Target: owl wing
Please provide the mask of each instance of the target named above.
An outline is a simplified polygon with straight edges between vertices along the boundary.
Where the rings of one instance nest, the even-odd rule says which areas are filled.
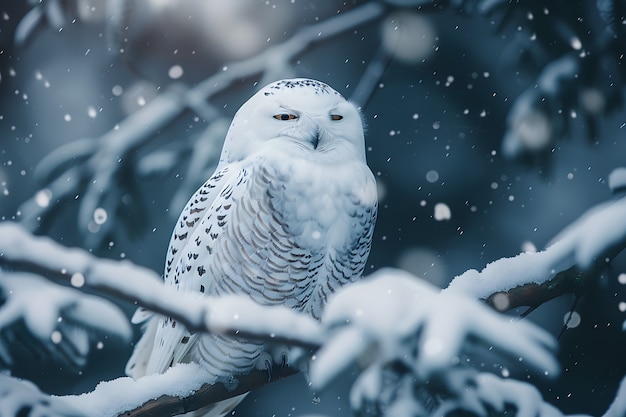
[[[378,210],[376,182],[373,176],[367,167],[364,165],[354,170],[363,169],[362,175],[356,175],[355,178],[363,179],[363,182],[355,182],[353,187],[334,196],[335,201],[341,204],[340,212],[347,213],[347,217],[343,217],[341,221],[349,230],[345,245],[339,245],[328,252],[324,265],[324,273],[320,274],[323,278],[318,280],[316,287],[306,308],[314,318],[320,318],[323,308],[332,294],[341,287],[362,277],[370,252]]]
[[[177,290],[194,292],[200,295],[246,294],[259,303],[265,305],[279,304],[301,311],[305,308],[313,292],[311,282],[321,269],[325,259],[323,245],[316,249],[298,245],[294,238],[302,231],[290,230],[279,206],[287,199],[283,178],[275,168],[271,168],[260,159],[252,159],[241,163],[223,183],[213,202],[186,238],[186,242],[180,250],[167,279]],[[193,361],[201,363],[209,372],[218,377],[251,371],[255,366],[263,366],[265,360],[261,343],[237,340],[215,335],[192,335],[170,318],[162,318],[155,332],[155,344],[146,368],[148,373],[164,372],[172,363]]]
[[[179,290],[185,290],[185,285],[181,286],[179,281],[175,276],[175,265],[179,264],[185,247],[189,242],[193,233],[198,227],[202,219],[210,209],[212,204],[224,185],[237,170],[230,165],[222,168],[218,167],[216,171],[195,193],[190,199],[180,215],[173,232],[167,252],[164,273],[165,284],[174,286]],[[163,361],[173,353],[167,354],[165,346],[156,346],[158,341],[164,336],[162,329],[164,325],[173,325],[171,319],[161,317],[143,308],[139,308],[134,314],[131,321],[135,323],[145,323],[144,333],[127,364],[126,371],[128,375],[136,378],[151,373],[147,363],[154,362],[156,357],[163,357]],[[184,327],[180,326],[175,330],[170,332],[172,338],[182,339],[189,336]],[[167,366],[159,371],[164,372]]]

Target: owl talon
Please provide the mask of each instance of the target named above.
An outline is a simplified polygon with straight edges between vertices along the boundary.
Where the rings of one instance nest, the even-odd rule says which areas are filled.
[[[281,345],[274,347],[272,351],[273,360],[275,364],[280,366],[280,374],[283,375],[285,371],[288,367],[290,363],[290,352],[287,346]]]
[[[272,375],[273,359],[271,355],[267,352],[263,352],[256,360],[256,364],[255,368],[262,371],[266,371],[268,376],[268,382],[272,380]]]
[[[265,368],[267,372],[268,376],[268,382],[271,382],[272,380],[272,364],[270,360],[266,358],[265,363]]]

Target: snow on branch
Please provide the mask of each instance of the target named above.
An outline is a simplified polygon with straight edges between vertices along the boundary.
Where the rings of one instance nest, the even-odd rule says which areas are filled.
[[[614,400],[602,417],[621,417],[626,415],[626,377],[623,377],[622,381],[621,381],[617,392],[615,396]]]
[[[146,417],[179,415],[244,393],[264,385],[294,374],[297,370],[291,367],[281,368],[276,366],[269,375],[266,370],[256,370],[244,375],[235,375],[238,383],[235,388],[227,388],[224,384],[213,381],[198,364],[178,364],[164,373],[145,376],[137,380],[125,377],[99,383],[93,391],[86,394],[57,397],[67,405],[84,411],[91,417]]]
[[[208,103],[209,99],[240,79],[262,74],[262,83],[291,75],[290,62],[314,43],[318,43],[383,16],[386,7],[376,2],[371,2],[318,23],[303,27],[285,42],[271,47],[251,58],[226,65],[227,70],[218,72],[191,89],[178,85],[172,85],[150,102],[118,124],[116,128],[97,138],[83,139],[61,147],[44,159],[35,172],[44,184],[42,189],[20,207],[20,221],[33,232],[51,220],[56,208],[63,202],[78,199],[79,204],[78,227],[90,245],[97,245],[110,234],[116,222],[105,218],[119,212],[119,204],[127,204],[133,194],[129,188],[127,172],[135,170],[135,151],[155,138],[159,131],[170,124],[186,110],[191,110],[210,123],[207,132],[219,133],[223,139],[225,120],[219,111]],[[194,171],[187,174],[182,188],[189,189],[189,182],[193,189],[206,178],[197,178],[206,173],[194,166]],[[218,140],[217,134],[210,134],[212,140]],[[177,158],[171,158],[170,166],[177,162]],[[178,213],[180,206],[171,211]],[[215,150],[219,147],[207,147]]]
[[[12,350],[22,343],[28,345],[28,350],[42,352],[44,356],[57,357],[77,370],[85,364],[90,348],[90,340],[94,334],[104,335],[130,342],[132,335],[132,330],[124,313],[115,305],[99,297],[85,294],[75,289],[55,285],[32,274],[21,272],[8,272],[0,270],[0,287],[6,300],[0,308],[0,351],[0,359],[9,366],[13,363]],[[22,342],[19,330],[12,330],[18,322],[23,322],[30,333],[35,337],[37,341],[27,340]]]
[[[22,285],[33,284],[25,279],[41,279],[33,274],[94,292],[141,305],[145,308],[174,318],[193,332],[209,332],[256,339],[308,348],[320,346],[323,339],[321,329],[316,321],[282,306],[264,307],[243,296],[208,297],[201,294],[179,293],[166,286],[156,273],[126,261],[100,259],[81,249],[68,249],[44,237],[34,237],[19,225],[11,222],[0,223],[0,265],[15,271],[27,271],[31,274],[16,272],[9,282],[18,282]],[[154,415],[155,410],[162,412],[170,407],[188,407],[195,403],[200,407],[244,392],[296,372],[295,368],[288,367],[281,372],[273,372],[268,379],[268,371],[260,371],[238,377],[239,383],[235,391],[230,391],[201,372],[191,379],[193,386],[185,385],[191,398],[178,399],[177,392],[167,395],[169,390],[155,391],[162,396],[154,395],[155,387],[174,386],[171,378],[185,378],[176,371],[170,376],[160,375],[137,382],[136,389],[130,391],[125,400],[111,401],[111,390],[123,392],[136,386],[130,378],[121,378],[98,387],[83,400],[67,397],[68,401],[86,401],[92,404],[105,399],[122,414],[128,412],[135,416]],[[95,317],[101,319],[103,323],[95,323],[93,327],[114,327],[121,323],[117,318],[106,325],[107,319],[116,317],[107,309],[108,303],[96,304],[82,293],[81,305],[73,296],[79,291],[46,283],[41,297],[58,294],[49,300],[37,298],[37,293],[12,300],[13,294],[8,296],[8,302],[0,308],[0,320],[22,312],[27,321],[32,321],[35,328],[48,337],[52,324],[59,315],[56,310],[65,306],[63,302],[70,300],[85,322]],[[88,302],[95,308],[88,313],[82,306]],[[122,328],[128,330],[128,322],[124,321]],[[42,329],[42,323],[51,325]],[[1,285],[10,285],[2,280]]]
[[[458,393],[458,398],[446,399],[440,404],[432,415],[444,416],[455,410],[462,410],[475,415],[492,415],[490,409],[501,415],[506,415],[510,407],[515,408],[515,416],[556,417],[563,417],[563,413],[552,405],[544,401],[540,392],[536,387],[528,383],[512,379],[504,379],[489,373],[479,373],[474,377],[471,385]],[[576,416],[583,417],[583,415]]]
[[[281,306],[264,307],[243,296],[209,297],[202,294],[177,292],[166,286],[158,275],[151,271],[126,261],[115,261],[98,258],[83,250],[66,248],[45,237],[34,237],[19,225],[11,222],[0,223],[0,266],[5,265],[14,269],[25,270],[81,288],[93,290],[101,294],[111,295],[118,299],[138,304],[149,310],[172,317],[192,332],[203,331],[226,334],[235,334],[241,337],[269,339],[303,346],[318,345],[322,340],[317,324],[314,320]]]
[[[8,266],[15,271],[26,271],[97,293],[112,295],[120,299],[134,302],[155,312],[173,317],[194,332],[214,332],[239,337],[256,338],[317,351],[311,364],[310,376],[314,387],[321,389],[353,363],[358,362],[364,369],[352,389],[352,405],[356,410],[379,399],[378,394],[385,391],[382,380],[391,372],[398,383],[389,385],[389,390],[405,385],[428,387],[427,381],[440,381],[437,397],[443,392],[460,405],[468,403],[460,393],[465,391],[458,381],[473,385],[478,374],[459,360],[467,351],[470,341],[486,348],[486,354],[514,358],[543,374],[554,375],[559,371],[552,353],[556,342],[546,333],[528,322],[513,322],[463,294],[443,292],[402,271],[387,269],[375,273],[356,284],[345,287],[331,298],[320,323],[283,307],[263,307],[244,297],[235,296],[214,298],[196,294],[176,292],[165,286],[155,273],[127,262],[99,259],[81,249],[67,249],[44,237],[35,237],[15,223],[0,223],[0,265]],[[134,381],[129,378],[121,378],[101,384],[91,393],[76,397],[63,397],[69,405],[82,409],[82,404],[96,404],[106,398],[110,403],[102,413],[89,415],[116,416],[127,412],[134,416],[165,415],[173,410],[185,411],[236,395],[297,371],[294,367],[269,376],[265,370],[237,377],[239,383],[235,391],[229,391],[193,366],[174,367],[168,373]],[[411,396],[393,396],[423,408],[423,402]],[[111,392],[128,393],[111,402]],[[483,402],[480,392],[476,397]],[[177,381],[188,380],[186,385]]]
[[[562,57],[547,65],[538,78],[536,86],[528,89],[517,97],[507,117],[507,129],[502,145],[503,154],[508,157],[513,158],[521,156],[525,153],[537,153],[547,150],[554,142],[555,138],[562,136],[565,131],[565,120],[558,110],[565,108],[570,109],[575,105],[570,103],[565,104],[564,92],[576,90],[580,88],[578,76],[580,69],[579,58],[572,54]]]
[[[350,400],[353,409],[362,410],[374,406],[385,416],[399,415],[398,409],[418,411],[417,415],[424,415],[427,405],[416,396],[388,392],[393,385],[402,393],[402,386],[409,385],[416,389],[432,389],[436,399],[447,398],[462,409],[476,402],[494,402],[488,391],[475,391],[472,397],[468,398],[467,390],[476,385],[478,373],[461,360],[472,341],[486,348],[485,352],[492,357],[497,354],[520,361],[544,375],[556,375],[560,370],[553,353],[557,343],[548,333],[528,322],[511,320],[496,313],[485,305],[462,294],[443,292],[405,272],[391,269],[382,269],[359,283],[343,288],[329,301],[322,317],[322,323],[327,332],[328,340],[316,354],[311,364],[310,377],[313,389],[321,389],[347,369],[349,365],[357,363],[364,369],[352,387]],[[521,394],[518,399],[513,393],[507,402],[516,401],[529,407],[528,399]]]
[[[481,272],[471,269],[456,277],[444,291],[449,292],[461,292],[478,299],[487,299],[497,308],[502,311],[521,306],[535,307],[548,300],[568,292],[576,292],[592,279],[595,272],[623,250],[626,243],[626,224],[623,220],[626,216],[626,197],[617,200],[600,204],[590,209],[577,220],[557,235],[547,249],[536,253],[523,253],[511,258],[503,258],[490,263]]]
[[[86,417],[90,415],[71,406],[67,402],[60,398],[56,397],[51,397],[43,393],[31,382],[12,378],[6,375],[0,374],[0,415],[6,417],[23,416],[38,417],[36,416],[57,417]]]
[[[626,237],[626,227],[620,220],[626,217],[626,197],[592,208],[555,238],[556,242],[540,253],[525,253],[493,262],[480,272],[470,270],[455,279],[445,291],[440,291],[401,271],[382,270],[356,284],[342,289],[330,299],[320,323],[282,307],[262,307],[244,297],[213,298],[171,291],[154,272],[128,262],[99,259],[81,249],[67,249],[44,237],[34,237],[17,223],[0,223],[0,266],[9,267],[3,274],[2,286],[12,293],[0,310],[0,319],[8,322],[19,314],[35,328],[43,324],[39,334],[48,335],[52,325],[50,319],[68,310],[81,311],[81,303],[93,302],[88,298],[79,301],[67,286],[44,291],[58,301],[49,308],[47,299],[38,302],[52,312],[38,319],[29,298],[20,291],[40,276],[135,303],[155,312],[173,317],[192,331],[220,333],[238,337],[257,338],[315,350],[310,375],[313,386],[321,389],[353,363],[359,363],[363,368],[352,389],[351,402],[354,409],[363,409],[374,404],[389,416],[401,409],[422,410],[416,415],[427,415],[428,403],[414,392],[427,390],[426,398],[438,398],[438,407],[469,410],[497,409],[503,404],[531,410],[539,415],[557,415],[558,411],[546,406],[537,408],[536,394],[530,386],[510,380],[483,376],[459,358],[472,355],[466,350],[471,341],[487,348],[487,355],[517,358],[540,373],[555,375],[559,370],[552,353],[556,342],[544,332],[527,322],[511,322],[472,299],[489,298],[497,305],[496,295],[506,293],[508,302],[519,296],[518,302],[534,302],[533,297],[550,294],[545,288],[573,289],[593,275],[588,272],[622,250]],[[160,397],[148,389],[129,390],[137,395],[115,406],[135,416],[162,415],[172,410],[189,410],[189,404],[200,406],[244,392],[269,382],[265,371],[236,377],[240,380],[237,391],[231,392],[196,373],[187,397],[179,398],[180,392],[159,391]],[[170,379],[190,370],[180,369],[154,378],[150,383],[121,378],[99,386],[91,393],[68,401],[96,401],[102,397],[110,398],[109,392],[136,384],[149,387],[172,385]],[[289,368],[281,376],[298,371],[294,368]],[[81,343],[75,341],[73,350],[80,350]],[[89,326],[90,316],[80,318]],[[383,401],[384,396],[396,401]]]

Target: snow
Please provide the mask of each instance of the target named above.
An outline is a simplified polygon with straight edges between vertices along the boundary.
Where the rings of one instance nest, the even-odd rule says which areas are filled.
[[[576,265],[583,269],[591,268],[595,262],[600,261],[610,255],[610,251],[626,238],[626,223],[622,221],[626,216],[626,197],[617,201],[600,204],[590,209],[555,237],[552,244],[546,250],[538,252],[525,252],[510,258],[503,258],[490,263],[481,272],[471,269],[454,278],[444,292],[461,292],[478,299],[485,299],[494,294],[507,291],[529,283],[541,284],[551,279],[558,273]]]
[[[317,346],[324,342],[324,335],[317,321],[304,314],[299,313],[282,306],[263,306],[251,301],[248,297],[231,295],[219,297],[211,301],[210,309],[205,318],[205,324],[209,331],[220,333],[234,329],[239,333],[243,332],[253,335],[269,336],[277,341],[288,341],[301,345]]]
[[[86,354],[88,350],[87,337],[87,330],[130,341],[132,336],[132,331],[124,313],[112,303],[98,297],[84,294],[76,290],[52,284],[34,275],[23,273],[5,273],[1,274],[0,285],[5,293],[11,295],[0,309],[0,327],[5,328],[19,320],[23,320],[30,332],[46,345],[64,342],[71,343],[77,352]],[[68,327],[60,326],[60,318],[72,326]],[[82,331],[72,327],[77,325]]]
[[[164,373],[146,376],[136,380],[126,377],[122,377],[114,380],[99,383],[92,392],[75,396],[53,397],[61,399],[71,407],[81,410],[87,415],[93,417],[114,417],[136,408],[148,401],[166,395],[180,397],[188,397],[206,383],[212,383],[211,377],[206,374],[198,364],[178,364]]]
[[[476,389],[478,395],[482,401],[490,406],[498,412],[505,412],[505,405],[513,405],[516,409],[516,417],[562,417],[563,415],[560,411],[553,406],[545,402],[537,388],[527,383],[510,379],[503,379],[487,373],[481,373],[476,378],[477,385]]]
[[[625,189],[626,187],[626,167],[621,167],[613,170],[610,174],[608,178],[608,184],[610,189],[614,192]]]
[[[626,413],[626,377],[624,377],[621,382],[617,392],[613,401],[608,410],[604,413],[602,417],[623,417]]]
[[[550,144],[554,134],[552,126],[547,114],[537,109],[535,91],[531,90],[522,94],[516,99],[510,112],[507,118],[507,131],[502,143],[502,151],[505,156],[510,158],[514,158],[527,151],[536,152],[543,150]]]
[[[89,415],[80,412],[62,400],[57,398],[51,398],[41,392],[34,384],[29,381],[15,379],[5,374],[0,374],[0,415],[9,417],[23,415],[26,409],[28,416],[66,417],[80,417]]]
[[[599,204],[589,210],[555,237],[552,241],[558,241],[565,245],[573,255],[577,264],[584,269],[590,268],[597,261],[609,255],[612,248],[623,242],[626,235],[626,223],[624,219],[626,215],[626,197],[616,201]]]
[[[383,368],[385,363],[399,361],[413,368],[416,377],[426,380],[431,376],[451,368],[464,349],[469,339],[477,340],[499,352],[512,357],[521,358],[530,366],[552,375],[558,373],[558,365],[552,353],[557,343],[548,333],[528,322],[510,322],[509,318],[498,314],[488,307],[462,294],[451,292],[442,292],[437,288],[403,271],[391,269],[382,269],[360,282],[341,289],[329,302],[322,317],[322,324],[328,332],[328,341],[318,352],[311,365],[310,379],[314,389],[324,387],[350,364],[358,360],[360,365],[374,370]],[[364,389],[372,385],[374,376],[365,373],[367,380],[354,386]],[[364,358],[362,354],[373,349],[377,352],[376,356]],[[356,397],[367,397],[368,393],[358,393]]]
[[[177,79],[183,76],[184,71],[181,65],[173,65],[168,71],[168,76],[172,79]]]
[[[0,260],[7,262],[25,262],[66,280],[77,287],[95,289],[139,304],[156,312],[174,317],[192,331],[210,330],[214,332],[266,337],[271,334],[276,341],[287,340],[309,346],[321,344],[322,336],[317,322],[309,317],[281,306],[267,307],[261,306],[245,296],[232,296],[220,298],[213,298],[194,293],[180,293],[165,285],[160,277],[150,270],[133,264],[128,261],[115,261],[97,258],[83,250],[66,248],[45,237],[33,237],[17,224],[5,222],[0,224]],[[36,294],[25,293],[31,298],[10,297],[10,303],[20,303],[20,311],[29,312],[44,308],[53,309],[45,315],[56,319],[59,315],[58,310],[72,303],[73,309],[85,323],[107,331],[117,330],[124,337],[130,334],[129,325],[124,316],[110,311],[113,305],[95,297],[88,297],[76,290],[52,285],[34,276],[30,280],[37,280],[37,284],[20,285],[18,289],[19,280],[7,281],[18,290],[31,288],[38,285],[48,285],[51,289],[45,291],[46,297],[52,297],[50,301],[42,300],[32,302]],[[33,311],[32,326],[39,326],[36,333],[43,338],[48,338],[55,323],[43,323]],[[101,317],[112,317],[104,324]]]
[[[524,252],[514,257],[500,259],[490,263],[481,271],[471,269],[454,278],[444,292],[457,293],[462,293],[477,299],[485,299],[494,294],[508,291],[513,288],[530,283],[540,284],[554,277],[556,273],[572,266],[573,262],[568,256],[568,247],[562,243],[557,243],[546,250],[538,252]]]
[[[578,61],[574,56],[566,55],[546,65],[539,78],[539,86],[547,95],[552,96],[557,95],[559,90],[562,86],[563,82],[575,78],[579,69]]]
[[[434,219],[438,221],[450,220],[451,218],[451,210],[447,204],[441,202],[436,204],[435,203],[433,214]]]

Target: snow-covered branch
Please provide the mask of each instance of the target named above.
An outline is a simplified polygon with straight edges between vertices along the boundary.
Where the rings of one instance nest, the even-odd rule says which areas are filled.
[[[623,220],[626,216],[626,196],[617,200],[600,204],[590,209],[555,237],[547,249],[536,253],[526,252],[511,258],[503,258],[490,263],[481,272],[471,269],[456,277],[444,291],[449,292],[461,292],[477,299],[486,299],[498,309],[502,311],[521,306],[535,307],[548,300],[569,292],[574,293],[584,287],[599,269],[624,249],[626,242],[626,224]],[[613,189],[620,189],[621,181],[613,176]]]
[[[39,416],[56,417],[86,417],[90,415],[83,410],[73,407],[61,398],[53,397],[41,392],[35,385],[28,381],[20,380],[10,377],[6,375],[0,374],[0,414],[4,417],[24,416],[35,417]]]
[[[0,360],[10,366],[13,362],[13,351],[27,345],[29,351],[38,351],[43,353],[42,357],[51,357],[62,361],[77,369],[81,368],[86,362],[91,340],[96,335],[104,335],[127,342],[131,342],[132,330],[125,315],[118,307],[102,298],[85,294],[75,289],[55,285],[33,274],[21,272],[9,272],[0,270],[0,287],[6,301],[0,308],[0,351]],[[37,339],[23,341],[19,330],[14,330],[16,324],[24,322],[27,330]]]
[[[3,222],[0,226],[0,263],[14,270],[25,270],[84,289],[134,302],[148,309],[173,317],[192,331],[227,334],[237,337],[256,338],[316,350],[310,374],[313,385],[321,389],[353,363],[357,362],[365,368],[352,389],[352,404],[355,409],[362,408],[366,403],[375,402],[384,377],[390,372],[402,382],[425,386],[427,381],[442,381],[441,390],[465,404],[459,395],[464,389],[451,383],[461,371],[469,376],[463,380],[472,385],[476,373],[458,361],[472,341],[486,347],[485,352],[519,360],[542,373],[553,375],[559,371],[552,354],[556,342],[548,335],[528,322],[513,322],[463,294],[443,292],[402,271],[387,269],[375,273],[361,282],[342,289],[331,298],[320,323],[283,307],[263,307],[246,298],[234,296],[218,298],[172,291],[152,272],[125,261],[121,262],[99,259],[85,251],[65,248],[46,238],[33,236],[16,224]],[[239,384],[236,391],[229,391],[200,371],[183,368],[137,381],[123,378],[105,383],[83,397],[66,397],[70,405],[85,401],[95,404],[114,390],[128,392],[126,400],[115,401],[116,412],[101,415],[114,415],[132,411],[131,415],[144,416],[178,407],[200,406],[244,392],[268,382],[267,372],[263,371],[237,377]],[[185,371],[193,373],[185,400],[176,400],[182,393],[158,389],[165,385],[182,388],[181,384],[172,384],[171,378],[184,378]],[[269,377],[278,378],[297,371],[294,367]]]
[[[426,396],[430,401],[446,399],[443,403],[479,412],[477,404],[493,402],[493,398],[484,391],[476,390],[471,395],[467,392],[477,385],[480,374],[467,362],[461,359],[471,351],[470,346],[483,346],[485,354],[495,361],[508,357],[538,371],[542,375],[556,375],[560,369],[552,353],[557,343],[550,335],[528,322],[511,320],[496,313],[485,305],[462,294],[445,292],[400,270],[382,269],[360,282],[342,289],[330,300],[321,319],[327,333],[328,341],[320,348],[311,364],[310,378],[314,388],[322,388],[353,364],[358,363],[363,370],[352,387],[351,404],[353,409],[379,408],[380,415],[387,416],[398,415],[399,409],[411,409],[414,413],[405,415],[429,415],[427,402],[412,393],[427,390],[431,395]],[[511,397],[526,407],[532,407],[528,399],[511,393]],[[400,393],[409,386],[409,393]]]
[[[78,289],[109,295],[174,318],[192,331],[228,334],[239,337],[255,338],[302,347],[318,347],[322,342],[322,332],[317,322],[307,316],[298,314],[284,307],[266,307],[258,305],[246,297],[234,296],[216,298],[190,293],[179,293],[164,285],[160,277],[151,271],[128,262],[100,259],[81,249],[68,249],[44,237],[34,237],[16,223],[0,223],[0,266],[9,267],[12,272],[3,273],[1,284],[12,291],[19,290],[28,284],[29,294],[11,293],[6,304],[0,307],[0,320],[8,321],[23,318],[32,332],[48,341],[59,316],[69,310],[71,319],[82,320],[81,324],[129,335],[128,321],[119,318],[113,305],[95,297],[79,293]],[[156,412],[164,416],[174,407],[203,406],[242,393],[296,372],[296,368],[288,367],[268,375],[267,370],[239,376],[236,390],[229,390],[219,383],[212,383],[211,378],[201,372],[195,372],[196,378],[188,379],[193,385],[187,385],[189,398],[180,399],[177,392],[169,393],[165,386],[181,387],[181,384],[172,384],[172,379],[182,371],[154,376],[136,383],[129,378],[121,378],[97,387],[95,391],[80,398],[68,397],[67,401],[86,401],[91,404],[108,403],[103,416],[113,416],[129,412],[136,416],[152,415]],[[41,280],[39,276],[76,287],[76,289],[50,284],[33,286],[31,280]],[[128,387],[126,400],[110,402],[110,390],[126,392]],[[90,323],[95,316],[108,319],[97,323]],[[107,414],[109,407],[117,407],[115,413]],[[90,308],[88,315],[85,306]]]
[[[265,370],[256,370],[246,375],[235,375],[238,384],[233,388],[218,382],[211,382],[210,378],[199,365],[192,364],[179,364],[162,374],[149,375],[136,380],[126,377],[99,383],[93,391],[81,395],[56,397],[69,406],[82,410],[91,417],[139,417],[179,415],[236,396],[291,375],[297,372],[296,368],[288,367],[282,368],[278,366],[269,373]]]
[[[592,271],[622,249],[626,238],[626,226],[619,220],[626,217],[626,197],[594,207],[556,237],[556,242],[543,251],[498,260],[488,265],[481,272],[470,270],[458,277],[442,292],[401,271],[381,270],[359,283],[343,289],[330,299],[320,323],[282,307],[262,307],[243,297],[212,298],[190,293],[178,293],[165,286],[157,274],[128,262],[99,259],[84,250],[65,248],[44,237],[35,237],[16,223],[0,223],[0,264],[10,268],[3,273],[2,286],[10,296],[0,310],[0,319],[7,323],[21,317],[40,339],[49,338],[58,316],[73,318],[84,326],[91,326],[90,315],[73,314],[85,310],[86,302],[107,317],[116,316],[109,304],[80,294],[77,289],[85,289],[135,303],[161,314],[171,316],[192,331],[219,333],[284,343],[317,351],[312,362],[310,376],[314,387],[321,389],[354,362],[365,368],[352,388],[351,402],[355,409],[386,404],[381,412],[391,416],[400,406],[425,412],[429,407],[423,397],[398,393],[426,389],[428,398],[439,397],[439,409],[463,409],[475,412],[505,404],[549,416],[559,412],[548,406],[535,409],[537,392],[525,383],[485,376],[460,362],[471,342],[488,348],[488,355],[517,358],[541,373],[553,375],[559,371],[552,354],[554,339],[527,322],[511,322],[472,299],[488,299],[501,310],[526,303],[532,306],[564,292],[578,290],[592,275]],[[67,401],[88,401],[95,404],[110,391],[137,385],[125,402],[115,404],[121,411],[104,416],[127,413],[138,416],[167,414],[172,410],[187,410],[236,395],[298,370],[289,367],[268,379],[265,370],[237,377],[240,382],[236,391],[231,391],[197,371],[186,395],[154,387],[182,386],[171,382],[183,369],[152,377],[144,382],[122,378],[100,385],[93,392],[80,397],[67,397]],[[63,282],[76,289],[48,284],[36,288],[44,289],[47,299],[38,303],[36,312],[31,301],[38,296],[21,291],[33,280],[40,280],[39,276]],[[81,351],[83,338],[68,333],[69,353]],[[621,188],[619,176],[612,175],[611,185],[617,190]],[[40,317],[42,306],[48,307],[48,313]],[[380,399],[390,394],[397,402]],[[483,388],[494,385],[510,388]],[[113,331],[105,325],[101,331]]]
[[[624,377],[621,382],[619,386],[618,390],[615,396],[614,400],[607,410],[603,415],[603,417],[618,417],[626,415],[626,377]]]
[[[9,266],[13,269],[24,270],[64,282],[78,288],[90,289],[101,294],[111,295],[120,300],[138,304],[149,310],[172,317],[191,331],[207,331],[217,333],[235,334],[241,337],[271,339],[277,342],[287,342],[293,345],[319,345],[322,339],[316,322],[285,307],[263,307],[242,296],[210,297],[194,293],[180,293],[165,285],[158,275],[151,271],[126,261],[115,261],[98,258],[80,249],[68,249],[44,237],[35,237],[15,223],[5,222],[0,224],[0,265]]]

